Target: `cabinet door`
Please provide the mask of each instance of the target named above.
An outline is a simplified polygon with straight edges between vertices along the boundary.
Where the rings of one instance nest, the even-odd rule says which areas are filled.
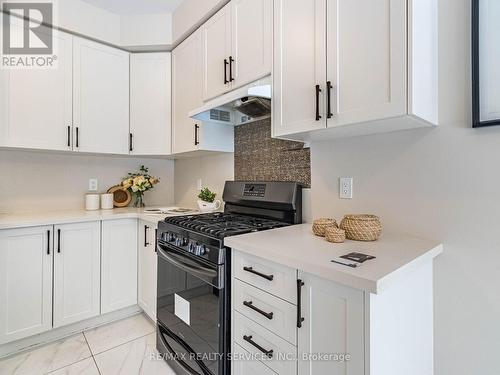
[[[44,226],[0,231],[0,344],[16,340],[50,330],[52,326],[52,237],[52,226]]]
[[[64,32],[54,30],[57,48],[57,67],[46,69],[29,68],[21,69],[0,69],[0,146],[52,150],[71,150],[72,104],[72,37]],[[23,33],[23,27],[14,23],[11,29],[13,33]],[[43,27],[41,31],[47,30]]]
[[[232,0],[231,5],[232,44],[233,72],[234,82],[231,84],[233,89],[256,80],[271,73],[272,49],[272,0]]]
[[[332,83],[330,108],[331,116],[328,120],[328,126],[337,126],[406,115],[407,111],[406,88],[407,88],[406,59],[407,50],[406,39],[407,30],[406,17],[406,0],[328,0],[327,23],[327,42],[328,46],[327,79]]]
[[[207,100],[223,94],[231,89],[229,60],[231,53],[231,4],[228,4],[212,17],[202,26],[203,40],[203,99]]]
[[[203,104],[202,93],[202,87],[203,67],[201,63],[203,52],[202,34],[200,30],[194,33],[176,48],[172,54],[172,82],[173,98],[172,103],[173,107],[172,134],[173,139],[172,146],[173,153],[180,153],[192,151],[198,149],[198,145],[195,144],[195,125],[200,124],[188,116],[189,111],[193,110]]]
[[[362,291],[352,289],[299,271],[299,279],[303,281],[301,304],[301,314],[304,319],[302,327],[298,329],[298,358],[303,359],[309,354],[323,353],[328,354],[350,354],[350,361],[320,360],[312,358],[308,360],[299,360],[298,369],[298,375],[359,375],[364,373],[364,295]]]
[[[54,257],[54,328],[59,327],[90,318],[99,315],[100,279],[100,222],[87,222],[55,226]]]
[[[125,219],[121,220],[102,221],[102,255],[101,276],[102,280],[101,297],[101,313],[106,313],[137,304],[137,219]]]
[[[142,54],[132,54],[130,58],[130,124],[131,142],[130,153],[136,155],[169,155],[171,151],[171,53],[144,53]]]
[[[138,304],[154,322],[156,319],[157,272],[157,256],[155,246],[156,242],[155,235],[156,225],[143,221],[139,221],[138,244]]]
[[[326,80],[326,0],[274,0],[274,23],[273,112],[273,135],[278,136],[326,128],[326,117],[324,111],[324,99]]]
[[[129,53],[87,40],[75,37],[73,49],[74,55],[74,92],[73,97],[75,149],[84,152],[123,154],[129,154]]]

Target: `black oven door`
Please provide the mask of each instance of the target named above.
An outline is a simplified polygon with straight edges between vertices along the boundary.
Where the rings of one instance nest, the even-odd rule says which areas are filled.
[[[212,264],[189,254],[169,244],[159,241],[158,246],[157,343],[157,348],[171,366],[177,369],[180,374],[184,373],[192,375],[224,375],[226,347],[224,313],[225,309],[224,266]]]

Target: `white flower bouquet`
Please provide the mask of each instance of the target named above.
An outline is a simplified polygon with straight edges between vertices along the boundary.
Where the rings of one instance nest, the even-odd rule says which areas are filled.
[[[143,196],[145,192],[151,190],[154,186],[160,182],[159,178],[149,175],[149,169],[143,165],[142,165],[137,173],[128,173],[128,176],[123,179],[121,184],[123,188],[130,191],[134,197],[134,207],[144,207]]]

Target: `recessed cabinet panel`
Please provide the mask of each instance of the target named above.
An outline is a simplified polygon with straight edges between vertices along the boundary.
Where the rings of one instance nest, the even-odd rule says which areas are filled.
[[[274,0],[274,37],[273,112],[273,135],[277,136],[326,128],[326,120],[324,104],[325,100],[326,70],[326,0],[313,0],[309,1],[295,0]]]
[[[156,319],[157,273],[157,256],[155,247],[156,243],[155,234],[156,225],[145,221],[139,221],[138,244],[138,304],[154,322]]]
[[[407,12],[405,0],[327,0],[327,31],[328,54],[327,63],[327,81],[331,82],[332,87],[325,97],[327,108],[328,126],[337,126],[406,115],[407,111],[406,94],[407,87],[406,80],[406,32],[407,28],[406,17]]]
[[[30,68],[10,69],[0,69],[0,146],[22,148],[61,150],[71,150],[72,104],[72,37],[65,33],[54,30],[54,35],[57,47],[57,68],[51,69]],[[15,33],[23,33],[23,26],[15,24],[10,29]],[[45,27],[40,30],[49,32]]]
[[[53,251],[52,245],[53,227],[49,226],[7,230],[0,230],[0,344],[6,343],[50,330],[52,326],[52,273]]]
[[[74,149],[83,152],[122,154],[129,154],[129,53],[84,39],[75,37],[73,49],[74,57],[74,91],[73,100],[74,122]]]
[[[171,53],[133,53],[130,58],[130,142],[130,153],[134,155],[170,155],[171,149]]]
[[[55,226],[54,235],[54,328],[70,324],[99,315],[100,309],[100,222],[66,224]]]
[[[272,49],[272,0],[231,0],[232,51],[231,55],[234,60],[232,69],[234,80],[232,83],[232,89],[247,84],[271,73]]]

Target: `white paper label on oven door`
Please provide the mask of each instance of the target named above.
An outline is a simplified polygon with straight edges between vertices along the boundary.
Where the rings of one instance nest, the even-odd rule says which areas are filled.
[[[181,297],[177,294],[175,294],[175,315],[187,324],[190,325],[190,302]]]

